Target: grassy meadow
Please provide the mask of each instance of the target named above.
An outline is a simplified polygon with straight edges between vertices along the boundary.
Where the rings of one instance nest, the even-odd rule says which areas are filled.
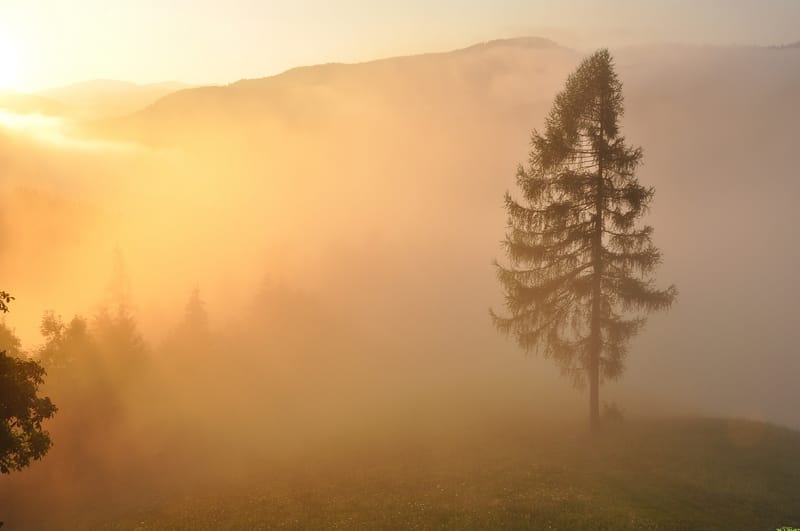
[[[465,529],[629,530],[774,529],[783,526],[800,526],[800,433],[757,422],[714,419],[666,419],[658,420],[632,420],[609,426],[596,442],[589,440],[582,426],[563,424],[543,426],[523,425],[499,427],[490,436],[441,438],[434,440],[399,441],[371,446],[345,445],[292,466],[265,466],[232,474],[228,480],[195,488],[190,492],[117,503],[115,508],[75,514],[64,529],[175,530],[270,529]]]

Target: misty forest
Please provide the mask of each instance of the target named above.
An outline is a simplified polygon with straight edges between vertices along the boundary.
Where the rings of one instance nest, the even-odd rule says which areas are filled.
[[[800,525],[800,375],[796,227],[800,47],[641,45],[579,50],[539,37],[489,41],[453,51],[295,68],[274,76],[206,86],[93,81],[32,93],[0,91],[0,519],[4,529],[592,529],[771,529]]]

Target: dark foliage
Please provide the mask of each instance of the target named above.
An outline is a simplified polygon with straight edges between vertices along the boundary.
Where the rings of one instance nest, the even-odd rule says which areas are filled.
[[[642,186],[634,175],[642,159],[642,149],[629,146],[620,132],[619,118],[623,115],[622,88],[608,50],[602,50],[587,58],[567,80],[566,88],[556,98],[542,133],[534,131],[528,167],[518,167],[517,182],[524,200],[520,202],[507,193],[508,230],[504,246],[511,265],[497,265],[497,274],[505,292],[508,317],[491,313],[499,329],[514,336],[525,350],[543,352],[580,386],[588,379],[592,388],[591,413],[594,426],[598,417],[597,389],[602,378],[613,379],[622,375],[629,340],[640,331],[645,321],[638,313],[669,308],[676,295],[675,286],[659,291],[649,276],[662,259],[659,250],[651,243],[652,226],[637,227],[637,220],[647,211],[655,189]]]
[[[4,291],[0,291],[0,312],[4,313],[8,313],[8,304],[15,298],[8,293]]]
[[[42,422],[51,417],[57,409],[48,397],[41,398],[37,396],[38,387],[44,382],[45,369],[37,361],[17,359],[8,355],[4,352],[0,352],[0,472],[6,474],[14,470],[19,470],[29,465],[32,460],[37,460],[44,456],[52,445],[49,434],[42,427]]]
[[[0,352],[0,473],[7,474],[14,470],[19,470],[29,465],[32,460],[37,460],[44,456],[52,445],[49,434],[42,427],[42,422],[53,416],[57,409],[48,397],[41,398],[37,396],[38,387],[44,382],[45,370],[37,361],[18,359],[20,341],[4,324],[0,329],[0,341],[12,349],[10,356],[5,349]],[[8,312],[8,303],[14,298],[2,290],[0,294],[0,312],[4,313]]]

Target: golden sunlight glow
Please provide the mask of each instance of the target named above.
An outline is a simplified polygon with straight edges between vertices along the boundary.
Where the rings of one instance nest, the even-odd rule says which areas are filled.
[[[79,137],[72,134],[68,125],[62,118],[34,113],[30,114],[20,114],[5,110],[0,108],[0,131],[8,131],[35,141],[66,149],[90,151],[104,151],[108,153],[129,152],[138,148],[135,144],[123,142]]]
[[[444,529],[800,529],[800,281],[798,135],[800,118],[800,0],[403,0],[0,0],[0,529]]]
[[[19,82],[20,72],[20,52],[13,40],[6,32],[0,32],[0,89],[16,89]]]
[[[60,122],[59,118],[45,116],[38,114],[19,114],[0,109],[0,127],[30,133],[48,130],[53,130],[57,128]]]

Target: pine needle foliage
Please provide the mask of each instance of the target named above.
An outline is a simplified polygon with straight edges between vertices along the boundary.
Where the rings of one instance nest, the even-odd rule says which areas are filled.
[[[564,90],[557,95],[542,132],[533,131],[531,150],[527,166],[518,166],[517,183],[523,200],[517,200],[508,192],[504,198],[509,223],[504,245],[508,265],[496,264],[497,275],[505,294],[506,316],[491,312],[494,323],[502,331],[514,336],[522,348],[553,360],[578,387],[590,382],[590,415],[593,428],[598,422],[598,388],[601,380],[618,378],[623,372],[630,339],[641,330],[646,320],[641,314],[669,308],[677,296],[677,288],[657,289],[651,276],[662,256],[651,240],[654,228],[637,224],[649,208],[655,189],[641,185],[635,175],[643,156],[641,148],[629,146],[620,131],[620,118],[624,115],[622,88],[609,51],[602,49],[585,59],[568,79]]]

